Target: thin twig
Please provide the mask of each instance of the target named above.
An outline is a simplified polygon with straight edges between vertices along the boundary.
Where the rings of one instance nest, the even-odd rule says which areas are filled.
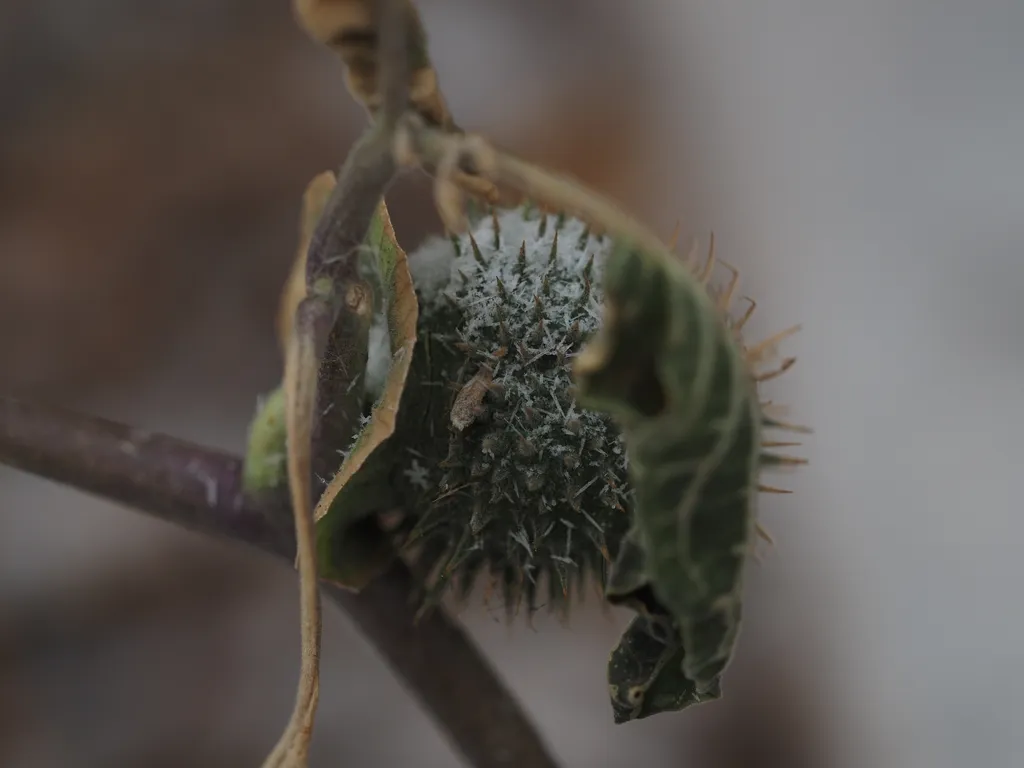
[[[425,708],[445,730],[468,764],[482,768],[557,768],[557,763],[517,701],[501,682],[492,666],[477,649],[462,627],[440,610],[433,611],[416,621],[409,597],[415,585],[413,576],[405,565],[397,561],[389,571],[356,594],[327,586],[328,593],[343,607],[381,654],[390,661]]]
[[[294,540],[286,507],[267,507],[262,500],[246,499],[242,491],[241,460],[227,453],[96,417],[82,415],[59,408],[0,397],[0,463],[108,499],[192,530],[245,542],[278,556],[293,557]]]
[[[52,480],[202,533],[247,543],[292,563],[296,551],[286,500],[246,497],[241,490],[241,460],[226,453],[164,435],[148,433],[112,421],[0,396],[0,463]],[[415,583],[407,567],[397,560],[390,570],[357,594],[323,584],[325,592],[343,609],[424,706],[469,765],[479,768],[556,768],[556,763],[521,707],[465,632],[440,609],[415,622],[416,610],[409,600]]]
[[[307,256],[307,285],[311,286],[325,277],[338,287],[336,293],[344,295],[347,284],[358,280],[358,254],[363,244],[374,213],[396,172],[396,166],[391,152],[392,134],[376,123],[353,147],[338,174],[338,180],[325,205],[324,212],[314,230]]]
[[[393,132],[400,118],[406,111],[409,99],[409,83],[410,73],[407,31],[411,7],[406,0],[377,0],[376,9],[379,18],[377,25],[380,32],[380,57],[381,109],[378,121],[389,134]]]
[[[313,331],[316,341],[324,347],[316,352],[317,364],[307,363],[307,374],[317,376],[316,401],[319,405],[311,425],[314,501],[324,491],[325,482],[338,469],[339,461],[336,449],[349,444],[356,431],[361,404],[351,394],[354,380],[361,379],[366,363],[366,335],[370,317],[365,316],[372,290],[359,272],[359,255],[373,216],[396,170],[391,148],[390,133],[377,124],[370,129],[351,150],[314,230],[307,253],[306,286],[315,286],[320,280],[331,285],[329,291],[313,294],[308,299],[323,316],[321,327]]]

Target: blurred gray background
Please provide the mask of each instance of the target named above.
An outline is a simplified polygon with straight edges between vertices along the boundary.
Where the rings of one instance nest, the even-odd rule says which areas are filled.
[[[780,481],[796,493],[763,502],[763,520],[779,542],[751,569],[747,626],[721,702],[674,716],[613,727],[603,679],[604,664],[624,617],[584,605],[567,630],[554,621],[509,628],[475,605],[462,614],[472,632],[531,711],[566,766],[701,768],[1019,765],[1024,746],[1024,622],[1016,595],[1024,573],[1018,551],[1024,530],[1010,478],[1024,464],[1020,293],[1024,291],[1024,5],[1017,0],[714,0],[487,0],[421,0],[442,85],[460,122],[529,157],[571,172],[623,202],[667,235],[678,218],[687,234],[715,232],[720,256],[742,267],[742,290],[758,298],[754,336],[804,323],[783,351],[800,356],[798,367],[770,387],[770,396],[817,430],[804,447],[812,465]],[[240,451],[257,395],[273,386],[280,370],[272,327],[277,296],[293,255],[299,196],[311,175],[339,163],[363,121],[342,89],[340,65],[296,31],[286,0],[45,0],[0,0],[0,386]],[[257,765],[288,715],[297,665],[296,586],[288,569],[245,550],[210,542],[5,469],[0,474],[0,764],[17,768]],[[458,764],[433,727],[343,616],[329,609],[315,765],[447,767]],[[408,247],[437,226],[424,183],[409,181],[390,196],[398,232]]]

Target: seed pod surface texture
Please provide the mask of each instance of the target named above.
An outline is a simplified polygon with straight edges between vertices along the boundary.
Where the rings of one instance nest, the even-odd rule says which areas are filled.
[[[625,448],[618,429],[609,416],[581,408],[576,402],[571,363],[602,318],[600,278],[612,241],[591,234],[580,221],[521,208],[485,216],[463,236],[429,242],[409,259],[421,304],[419,339],[406,399],[400,411],[399,438],[404,449],[396,481],[418,518],[409,542],[420,549],[418,561],[428,567],[431,592],[436,597],[454,583],[463,596],[481,575],[500,590],[510,613],[524,605],[530,612],[544,605],[564,613],[573,590],[581,592],[593,581],[600,585],[631,522]]]

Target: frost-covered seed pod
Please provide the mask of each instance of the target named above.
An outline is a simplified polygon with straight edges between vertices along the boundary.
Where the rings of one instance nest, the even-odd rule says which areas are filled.
[[[409,257],[421,305],[417,357],[409,386],[418,390],[400,411],[399,439],[433,462],[426,488],[405,483],[403,500],[419,520],[409,540],[420,548],[420,562],[432,566],[431,584],[437,593],[454,581],[465,594],[478,574],[489,572],[501,586],[510,611],[524,601],[531,611],[546,602],[563,611],[574,586],[594,577],[601,581],[630,523],[626,458],[618,430],[610,418],[576,405],[571,363],[588,336],[597,329],[602,317],[600,275],[612,242],[592,236],[581,221],[520,208],[485,217],[465,236],[430,241]]]

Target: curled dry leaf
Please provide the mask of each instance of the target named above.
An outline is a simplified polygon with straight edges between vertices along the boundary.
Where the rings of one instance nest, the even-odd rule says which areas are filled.
[[[389,365],[382,392],[372,408],[369,419],[345,454],[343,463],[328,485],[316,506],[314,517],[318,524],[318,544],[321,557],[321,576],[352,589],[359,589],[389,562],[393,554],[378,528],[361,523],[369,514],[389,511],[387,475],[391,465],[391,446],[388,442],[395,430],[398,410],[412,361],[416,340],[418,305],[405,252],[398,245],[385,203],[381,203],[371,223],[367,244],[375,256],[379,280],[383,290],[390,355]]]
[[[759,468],[761,416],[753,383],[740,346],[702,285],[677,263],[649,257],[635,249],[620,246],[613,252],[605,272],[606,311],[604,328],[578,359],[576,372],[584,402],[614,414],[623,428],[633,489],[635,524],[645,558],[644,571],[656,599],[676,621],[683,645],[682,672],[702,696],[717,690],[720,676],[730,659],[740,620],[743,570],[755,536],[755,507]],[[608,591],[609,599],[631,598],[617,592],[618,580],[613,572]]]
[[[321,375],[334,369],[320,365],[314,340],[325,336],[322,325],[329,316],[330,298],[310,290],[306,284],[307,251],[315,228],[335,185],[335,176],[328,172],[315,177],[307,188],[303,201],[297,258],[284,289],[278,323],[285,354],[285,373],[282,387],[265,400],[252,424],[246,462],[246,484],[248,490],[265,490],[283,483],[286,477],[280,471],[280,456],[285,456],[287,482],[295,519],[301,598],[302,663],[295,707],[291,719],[275,748],[264,764],[264,768],[305,768],[317,702],[321,621],[317,583],[321,575],[353,589],[361,588],[393,558],[390,543],[374,522],[364,517],[379,498],[367,469],[386,467],[386,458],[376,452],[394,431],[395,416],[412,355],[418,310],[404,251],[397,244],[386,206],[381,202],[371,222],[365,243],[373,253],[384,294],[392,358],[384,391],[321,498],[314,515],[312,499],[312,433]],[[347,394],[351,402],[324,404],[326,411],[334,406],[359,412],[364,398],[361,375],[352,381],[360,385]],[[366,341],[364,334],[358,347],[349,351],[365,366]],[[323,527],[315,523],[326,517]]]
[[[346,81],[351,94],[364,105],[372,115],[380,108],[379,74],[380,70],[380,36],[375,17],[375,0],[295,0],[294,7],[301,24],[309,36],[335,51],[346,65]],[[409,70],[409,98],[419,113],[432,124],[447,128],[452,127],[452,118],[440,90],[436,73],[428,57],[425,32],[413,3],[402,0],[407,36],[407,51]]]
[[[380,79],[381,39],[375,17],[375,0],[294,0],[294,9],[301,25],[311,38],[330,48],[340,57],[346,68],[346,84],[352,95],[376,118],[381,106]],[[454,121],[441,90],[436,70],[429,58],[425,30],[414,4],[408,0],[401,0],[405,17],[407,62],[409,68],[408,95],[415,112],[429,125],[458,134],[460,130]],[[483,176],[457,171],[453,175],[454,181],[467,192],[492,203],[498,201],[498,189]]]
[[[308,185],[304,193],[300,217],[299,236],[299,243],[295,261],[286,283],[279,309],[278,322],[278,335],[282,349],[286,347],[291,334],[297,308],[306,294],[306,269],[308,249],[316,226],[324,211],[329,197],[336,184],[336,175],[331,171],[325,171],[314,178]]]
[[[280,739],[264,763],[263,768],[306,768],[319,694],[319,663],[321,632],[321,619],[317,569],[315,524],[312,513],[312,435],[318,387],[319,359],[316,340],[320,335],[316,326],[324,324],[331,316],[324,296],[310,295],[305,285],[306,254],[313,229],[334,184],[333,175],[324,174],[310,183],[303,201],[299,254],[285,290],[284,311],[289,314],[279,320],[285,356],[283,390],[287,477],[295,525],[300,594],[301,663],[295,705],[290,719]]]
[[[612,569],[607,590],[609,600],[628,605],[639,612],[613,653],[607,670],[616,722],[637,719],[720,697],[721,676],[730,660],[740,624],[744,566],[759,532],[755,512],[760,471],[779,462],[763,450],[775,443],[760,441],[763,428],[780,426],[767,418],[757,396],[756,358],[739,335],[745,318],[734,322],[729,311],[739,275],[737,271],[722,290],[708,286],[715,261],[713,245],[705,264],[672,260],[665,252],[653,253],[619,245],[609,261],[605,276],[606,306],[604,328],[578,358],[576,372],[584,402],[614,414],[624,429],[634,497],[635,524]]]
[[[315,530],[311,512],[311,436],[317,384],[317,355],[311,334],[303,331],[309,326],[303,320],[304,310],[312,306],[308,297],[300,303],[294,328],[286,350],[284,386],[288,479],[296,531],[297,558],[300,580],[301,664],[296,701],[291,718],[277,745],[264,764],[264,768],[307,768],[308,753],[318,700],[321,621],[316,559]]]
[[[718,684],[705,693],[698,693],[695,684],[683,674],[685,655],[682,643],[671,622],[663,617],[637,616],[630,622],[610,657],[608,665],[608,684],[615,723],[622,723],[660,713],[680,710],[692,705],[714,700],[721,696]]]
[[[350,589],[359,590],[390,561],[394,551],[379,529],[363,519],[374,513],[389,511],[386,476],[390,455],[385,444],[394,431],[396,413],[408,373],[415,341],[418,308],[406,255],[397,242],[386,206],[382,202],[371,223],[366,241],[383,293],[390,357],[383,391],[351,444],[332,447],[339,455],[329,482],[315,509],[319,576]],[[278,389],[265,398],[251,425],[246,461],[247,488],[255,492],[281,486],[284,479],[286,397],[283,389]],[[311,180],[304,197],[300,230],[300,245],[294,265],[283,292],[278,323],[282,346],[287,346],[295,325],[295,313],[307,295],[305,280],[306,253],[314,228],[335,185],[334,175],[328,171]],[[325,403],[323,410],[361,409],[364,398],[361,379],[349,403]],[[321,365],[319,375],[330,375],[331,365]]]

